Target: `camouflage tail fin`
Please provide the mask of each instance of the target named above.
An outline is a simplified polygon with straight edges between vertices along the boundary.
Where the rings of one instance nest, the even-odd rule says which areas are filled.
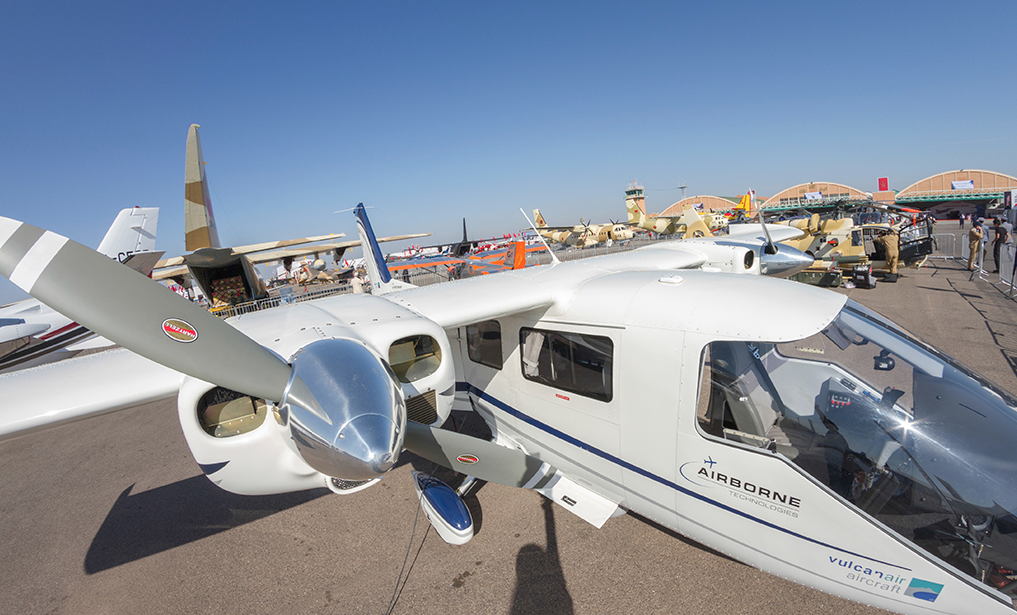
[[[714,236],[708,226],[693,206],[687,206],[678,224],[685,224],[685,231],[684,238],[709,237]]]
[[[185,248],[190,251],[208,247],[221,247],[217,233],[205,170],[197,124],[192,124],[189,129],[186,149],[185,182]]]
[[[543,228],[547,226],[538,208],[533,210],[534,224],[536,228]]]
[[[636,198],[632,196],[627,196],[626,201],[627,217],[627,222],[630,226],[634,226],[650,230],[654,230],[654,226],[653,221],[646,216],[642,203],[642,197]]]

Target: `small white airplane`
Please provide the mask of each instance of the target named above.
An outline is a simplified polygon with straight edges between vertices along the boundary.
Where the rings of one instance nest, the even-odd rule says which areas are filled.
[[[376,243],[365,237],[373,295],[338,296],[220,320],[179,296],[63,237],[0,217],[0,272],[41,299],[155,363],[134,367],[115,383],[94,379],[45,398],[17,382],[0,382],[0,392],[19,412],[0,410],[0,435],[162,397],[177,389],[179,419],[194,459],[213,483],[236,494],[270,494],[322,487],[347,495],[369,488],[383,478],[404,450],[478,479],[537,491],[597,527],[627,510],[637,513],[764,571],[843,597],[901,613],[1011,613],[1017,574],[1017,419],[1017,399],[877,314],[834,292],[754,274],[789,275],[812,262],[806,255],[776,243],[797,230],[782,226],[735,227],[733,236],[662,243],[635,251],[403,290],[389,277]],[[413,476],[426,514],[446,541],[461,544],[473,536],[469,512],[451,488],[425,475]],[[492,442],[439,428],[453,409],[474,410],[488,423]],[[79,278],[99,292],[82,293],[65,283]],[[357,209],[361,234],[372,234],[362,207]]]
[[[96,336],[90,330],[48,307],[36,299],[27,299],[0,307],[0,373],[21,369],[70,357],[83,350],[109,346],[113,343]],[[98,247],[98,252],[148,276],[162,252],[154,252],[159,209],[135,207],[121,210]]]

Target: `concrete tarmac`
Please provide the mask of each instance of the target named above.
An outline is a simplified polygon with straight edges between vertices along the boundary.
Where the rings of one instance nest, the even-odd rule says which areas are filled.
[[[274,613],[384,614],[571,613],[709,613],[771,615],[794,613],[872,614],[884,612],[836,598],[752,569],[632,514],[608,521],[600,531],[533,493],[486,483],[467,499],[478,527],[474,540],[458,548],[443,543],[419,512],[408,472],[432,467],[409,454],[380,484],[353,496],[336,496],[324,490],[261,498],[235,496],[215,488],[200,472],[183,441],[172,400],[130,409],[0,443],[0,614]],[[840,291],[885,315],[1011,391],[1017,391],[1017,306],[986,282],[972,281],[959,263],[941,262],[920,270],[906,270],[898,283]],[[472,429],[480,429],[479,418],[456,414]]]

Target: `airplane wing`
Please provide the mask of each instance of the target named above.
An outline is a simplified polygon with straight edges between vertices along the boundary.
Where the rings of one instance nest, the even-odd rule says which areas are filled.
[[[385,298],[410,309],[436,322],[444,328],[451,328],[517,313],[550,306],[553,301],[553,295],[548,289],[530,279],[509,276],[507,272],[499,275],[484,276],[462,280],[453,286],[437,285],[416,288],[387,294]],[[496,283],[492,285],[491,280],[496,278]]]
[[[4,404],[0,404],[0,440],[32,431],[171,397],[177,393],[182,375],[125,349],[116,349],[0,375],[0,398],[4,399]],[[61,385],[54,387],[56,381]]]
[[[234,254],[246,254],[268,250],[284,248],[304,244],[337,239],[345,236],[345,233],[339,233],[298,239],[267,242],[231,248]]]
[[[759,242],[765,242],[766,238],[760,225],[756,223],[747,223],[745,224],[734,224],[728,225],[728,237]],[[796,239],[805,235],[805,231],[801,230],[796,227],[790,227],[785,225],[767,224],[766,228],[774,242],[780,242],[792,239]]]
[[[361,245],[360,240],[350,240],[350,241],[322,244],[263,252],[249,255],[248,259],[253,263],[257,264],[289,258],[297,258],[317,253],[326,253],[333,250],[343,250]],[[387,242],[404,240],[430,236],[430,233],[419,233],[378,238],[378,242]]]
[[[547,226],[537,227],[536,231],[549,231],[558,232],[562,231],[577,232],[581,232],[586,229],[582,225],[578,225],[579,230],[577,230],[577,225],[569,225],[567,226]]]
[[[151,277],[154,280],[160,280],[174,278],[180,276],[188,275],[190,270],[185,266],[178,266],[176,267],[172,267],[153,270]]]
[[[155,269],[159,269],[169,267],[183,265],[185,259],[181,256],[177,256],[166,259],[161,260],[156,263],[154,267]]]
[[[554,266],[507,271],[460,281],[453,285],[435,285],[393,292],[384,297],[434,321],[444,328],[451,328],[537,309],[550,307],[553,303],[567,301],[577,291],[557,275]],[[685,249],[676,242],[613,255],[610,260],[589,259],[582,262],[584,266],[598,269],[606,273],[630,270],[671,271],[698,267],[706,261],[705,256],[692,249]]]

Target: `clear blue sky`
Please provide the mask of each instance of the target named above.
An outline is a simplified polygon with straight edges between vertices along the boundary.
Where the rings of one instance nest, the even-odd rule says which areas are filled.
[[[648,208],[659,210],[681,197],[675,186],[687,181],[690,194],[736,195],[751,187],[764,196],[805,181],[833,181],[872,191],[882,175],[898,190],[926,176],[960,167],[1015,173],[1017,2],[994,2],[722,2],[600,3],[362,2],[5,2],[0,9],[0,215],[21,219],[95,247],[118,210],[135,204],[161,207],[158,246],[170,255],[182,254],[184,150],[188,125],[199,122],[221,240],[233,245],[335,232],[356,236],[352,215],[332,213],[365,201],[379,234],[431,231],[439,241],[456,238],[466,215],[472,236],[519,230],[520,209],[540,208],[550,224],[572,224],[581,216],[600,221],[624,217],[623,190],[635,178],[647,188]],[[0,285],[0,303],[24,296],[4,280]]]

